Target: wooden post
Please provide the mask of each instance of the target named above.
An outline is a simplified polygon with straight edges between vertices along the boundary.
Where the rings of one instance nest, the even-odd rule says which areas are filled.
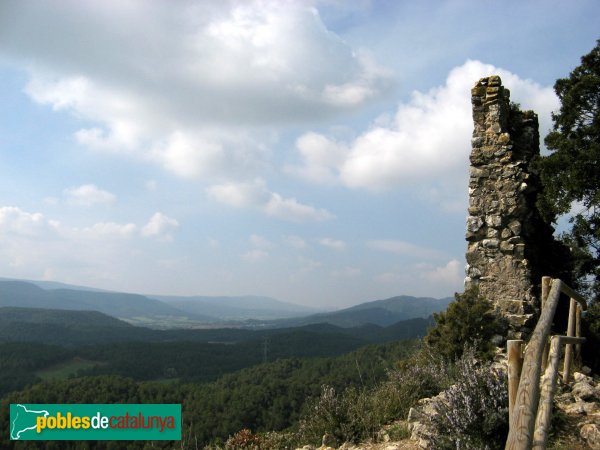
[[[556,386],[558,372],[558,368],[562,349],[560,336],[553,336],[551,340],[549,364],[542,379],[542,384],[541,393],[536,420],[535,425],[535,430],[532,445],[532,449],[539,450],[545,450],[550,424],[553,405],[553,399]]]
[[[585,341],[585,338],[562,336],[552,336],[551,341],[550,360],[541,382],[541,392],[536,419],[534,436],[532,444],[532,449],[539,450],[545,450],[551,422],[554,395],[558,376],[558,368],[560,360],[562,347],[563,344],[570,345],[576,345]]]
[[[506,444],[505,450],[530,450],[533,436],[536,416],[534,408],[537,408],[539,397],[540,370],[542,356],[549,334],[551,325],[556,309],[560,295],[562,284],[562,280],[554,279],[552,284],[547,301],[526,349],[522,374],[513,411],[513,416],[510,422],[509,435]]]
[[[575,336],[579,338],[581,335],[581,306],[578,302],[576,306],[575,327]],[[575,360],[578,365],[581,365],[582,361],[581,360],[581,344],[576,344],[575,349]]]
[[[508,367],[508,389],[509,411],[509,423],[513,413],[512,411],[514,407],[522,369],[523,358],[522,345],[524,340],[508,340],[507,343]]]
[[[552,278],[548,276],[542,277],[541,292],[541,310],[543,311],[549,294],[551,282],[552,282]],[[549,342],[546,342],[543,353],[542,358],[541,369],[544,371],[547,365],[549,349]]]
[[[521,378],[519,384],[510,422],[509,433],[506,443],[505,450],[529,450],[533,448],[533,440],[538,418],[538,409],[540,397],[540,376],[542,359],[561,292],[565,294],[579,303],[583,311],[587,310],[587,305],[584,299],[571,288],[558,279],[554,279],[551,283],[551,287],[536,326],[526,347]],[[542,432],[542,438],[536,438],[535,448],[541,449],[545,443],[543,434],[547,428],[544,424],[546,412],[545,406],[541,415],[538,435]],[[561,342],[574,345],[584,342],[586,338],[561,336]],[[557,362],[551,362],[551,365],[556,365],[556,370],[548,372],[550,376],[545,384],[552,386],[551,372],[557,372],[560,349],[553,352],[552,357]],[[552,403],[553,391],[548,395],[544,394],[542,404]]]
[[[573,353],[573,348],[572,344],[567,344],[565,351],[564,363],[563,372],[563,381],[565,384],[568,383],[570,378]],[[575,337],[575,330],[576,312],[577,304],[575,299],[571,298],[570,301],[567,334],[568,337]]]

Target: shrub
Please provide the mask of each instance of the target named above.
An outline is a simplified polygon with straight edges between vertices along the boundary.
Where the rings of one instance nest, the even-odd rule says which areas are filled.
[[[359,390],[353,387],[347,389],[340,393],[330,386],[322,386],[321,396],[312,403],[308,412],[300,422],[299,434],[305,439],[311,442],[320,443],[321,437],[326,434],[332,435],[339,442],[356,442],[367,437],[373,436],[379,427],[380,423],[377,419],[374,409],[374,402],[369,391],[365,389]]]
[[[387,430],[388,435],[392,441],[397,441],[410,438],[411,434],[407,423],[403,422],[399,423],[395,423],[388,427]]]
[[[292,432],[275,432],[272,431],[259,434],[261,442],[260,449],[263,450],[291,450],[297,448],[300,443],[297,434]]]
[[[406,417],[410,408],[417,404],[418,400],[436,395],[441,391],[450,386],[453,381],[453,367],[443,358],[433,353],[430,348],[424,347],[415,355],[399,363],[398,368],[388,373],[388,381],[384,383],[386,394],[392,402],[394,410],[390,412],[391,418]]]
[[[261,440],[259,436],[255,434],[253,434],[251,430],[247,429],[242,429],[236,433],[228,439],[225,445],[225,450],[243,450],[250,449],[248,450],[260,449]]]
[[[460,450],[465,449],[490,450],[503,448],[508,431],[508,398],[506,374],[502,371],[493,368],[490,363],[481,364],[476,360],[475,352],[471,349],[467,349],[461,359],[457,361],[457,382],[445,392],[444,398],[434,405],[437,415],[430,418],[432,433],[432,448],[439,449],[453,449]]]
[[[478,289],[474,287],[461,294],[455,294],[455,299],[444,312],[434,314],[435,326],[430,329],[425,339],[426,344],[431,348],[432,352],[439,354],[451,361],[461,356],[465,345],[474,346],[477,354],[482,357],[488,359],[493,355],[494,346],[491,341],[494,335],[506,336],[507,332],[507,322],[493,312],[491,303],[479,295]]]
[[[453,368],[441,358],[433,354],[427,349],[422,349],[416,355],[400,363],[397,369],[389,371],[387,380],[370,389],[349,388],[338,394],[331,386],[323,386],[320,397],[312,402],[300,422],[300,435],[306,442],[319,443],[323,435],[330,434],[339,442],[355,442],[366,439],[374,439],[383,425],[401,417],[406,417],[410,408],[421,398],[435,395],[451,384]]]

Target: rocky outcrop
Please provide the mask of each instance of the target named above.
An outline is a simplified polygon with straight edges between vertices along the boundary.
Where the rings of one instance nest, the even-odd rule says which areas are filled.
[[[596,380],[592,377],[575,371],[574,376],[574,382],[572,385],[563,387],[563,393],[556,397],[556,402],[557,408],[563,412],[569,418],[574,419],[580,436],[592,450],[600,450],[600,381]]]
[[[536,205],[541,186],[532,168],[532,161],[539,152],[538,116],[531,111],[521,112],[516,105],[511,105],[509,90],[503,87],[499,76],[490,76],[479,80],[471,91],[474,126],[470,159],[469,200],[466,236],[468,243],[466,258],[467,262],[465,287],[477,285],[482,295],[493,303],[497,311],[508,320],[510,327],[509,338],[527,338],[539,312],[538,286],[543,275],[560,276],[560,271],[550,265],[553,259],[562,255],[560,263],[564,265],[566,249],[562,249],[552,238],[553,229],[543,221]]]
[[[443,392],[432,398],[426,398],[419,400],[417,405],[409,410],[408,418],[409,428],[411,432],[411,440],[415,442],[421,449],[428,449],[431,445],[431,436],[432,432],[429,425],[431,418],[438,414],[435,407],[436,403],[444,400],[445,392]]]

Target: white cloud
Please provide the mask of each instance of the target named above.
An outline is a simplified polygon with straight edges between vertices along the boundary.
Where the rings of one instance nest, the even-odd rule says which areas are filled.
[[[169,217],[159,212],[156,212],[143,227],[140,234],[144,237],[160,237],[168,240],[172,239],[171,231],[179,227],[179,224],[177,220]]]
[[[343,241],[330,238],[323,238],[319,240],[319,242],[322,246],[338,251],[342,251],[346,249],[346,243]]]
[[[269,216],[275,217],[283,220],[300,223],[305,222],[318,222],[332,219],[334,217],[331,213],[324,209],[320,209],[300,203],[294,198],[284,198],[280,194],[269,191],[263,179],[256,179],[251,182],[232,182],[210,186],[206,191],[209,196],[222,203],[239,208],[252,208],[257,209]]]
[[[76,187],[68,188],[63,191],[64,196],[69,204],[88,207],[97,204],[108,204],[113,203],[116,199],[115,195],[107,191],[100,189],[95,184],[87,184]]]
[[[303,165],[299,166],[288,166],[284,169],[290,173],[294,174],[315,183],[332,184],[336,182],[339,175],[338,167],[343,163],[347,150],[340,144],[327,137],[317,133],[309,132],[299,137],[296,142],[296,148],[302,157]]]
[[[300,203],[294,198],[283,198],[279,193],[271,193],[271,196],[264,208],[265,212],[269,215],[284,220],[295,222],[319,222],[329,220],[335,217],[331,213],[324,209],[318,209],[314,207]]]
[[[443,266],[438,266],[422,265],[419,267],[421,269],[421,277],[428,282],[441,286],[446,286],[451,289],[458,290],[462,287],[464,279],[464,268],[458,260],[453,259]]]
[[[47,231],[56,227],[56,222],[47,221],[41,213],[29,213],[17,207],[12,207],[0,207],[0,233],[5,234],[13,234],[23,236],[39,236]]]
[[[244,261],[252,263],[255,263],[263,261],[268,258],[269,254],[267,251],[259,249],[253,249],[241,255],[241,257]]]
[[[443,254],[437,250],[423,247],[407,242],[399,240],[383,239],[385,240],[373,240],[367,241],[366,246],[371,249],[381,251],[394,253],[400,255],[421,258],[439,258],[443,256]]]
[[[442,265],[433,264],[429,262],[423,262],[415,264],[400,265],[378,274],[373,277],[373,280],[380,285],[386,286],[388,295],[398,295],[394,292],[402,292],[410,295],[439,296],[450,296],[454,292],[459,292],[463,289],[464,270],[460,262],[456,259],[453,259]]]
[[[348,187],[375,190],[385,190],[416,184],[429,185],[438,178],[444,180],[439,190],[445,191],[450,184],[448,180],[458,180],[463,191],[473,126],[469,91],[480,77],[499,73],[505,86],[511,90],[511,100],[521,103],[523,108],[534,109],[540,116],[541,130],[547,129],[550,124],[550,112],[558,107],[558,101],[551,87],[544,87],[530,80],[522,79],[509,71],[476,61],[471,60],[451,70],[444,85],[431,89],[426,93],[414,91],[409,102],[400,104],[394,117],[390,119],[385,116],[378,118],[370,128],[347,144],[313,132],[304,134],[297,140],[296,145],[302,164],[287,170],[314,182],[331,182],[335,180]],[[436,193],[429,193],[433,197],[441,197],[451,208],[455,207],[455,199]],[[455,198],[459,191],[455,189],[450,196]]]
[[[240,183],[235,182],[213,185],[206,189],[207,194],[214,199],[220,202],[236,208],[263,207],[268,203],[270,195],[265,182],[261,179],[257,179],[252,182]]]
[[[110,222],[104,223],[97,223],[89,227],[87,227],[82,230],[83,236],[94,239],[110,237],[123,238],[129,238],[133,237],[137,230],[137,226],[133,223],[121,224]]]
[[[26,91],[34,101],[71,114],[91,124],[74,133],[76,140],[82,145],[100,150],[133,155],[159,164],[178,175],[186,177],[225,177],[263,166],[268,155],[259,126],[275,123],[297,123],[324,117],[359,106],[388,92],[391,76],[364,53],[353,49],[327,28],[310,2],[292,2],[235,0],[227,2],[172,2],[165,0],[150,2],[84,2],[69,0],[51,5],[25,0],[4,2],[0,22],[3,38],[0,42],[0,53],[5,61],[24,67],[31,75]]]

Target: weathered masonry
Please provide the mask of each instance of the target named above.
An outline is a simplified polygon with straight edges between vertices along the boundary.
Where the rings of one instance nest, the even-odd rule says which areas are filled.
[[[500,76],[489,76],[478,81],[472,91],[472,100],[474,127],[470,160],[469,203],[466,238],[468,242],[465,286],[478,285],[481,294],[493,303],[497,311],[507,319],[510,325],[509,338],[523,338],[528,336],[539,312],[539,283],[542,275],[559,275],[550,265],[550,261],[563,265],[566,253],[552,238],[553,229],[541,219],[536,203],[540,187],[537,177],[531,170],[532,159],[539,154],[539,136],[537,115],[531,111],[520,111],[516,105],[511,105],[509,90],[502,86]]]

